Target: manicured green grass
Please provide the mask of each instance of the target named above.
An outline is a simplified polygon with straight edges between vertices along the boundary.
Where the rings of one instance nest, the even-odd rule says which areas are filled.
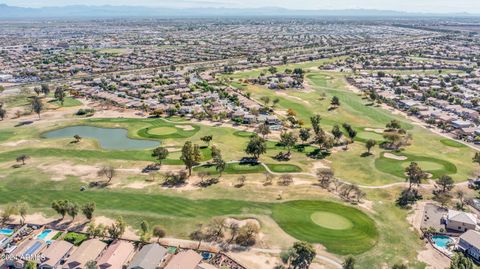
[[[234,135],[241,137],[250,137],[254,135],[256,133],[245,131],[238,131],[234,132]]]
[[[146,150],[117,150],[113,151],[101,150],[91,150],[71,149],[49,148],[29,148],[27,149],[15,150],[0,153],[0,162],[10,161],[23,154],[33,157],[41,158],[42,157],[54,157],[65,158],[80,159],[103,160],[150,161],[154,162],[155,158],[151,156],[152,151]],[[211,152],[209,148],[201,148],[202,156],[202,161],[208,161],[211,157]],[[174,165],[181,165],[183,164],[182,160],[169,158],[162,162],[163,164]]]
[[[65,97],[63,105],[62,105],[60,101],[56,100],[57,99],[49,101],[48,103],[51,104],[55,105],[59,107],[70,107],[81,106],[82,104],[80,101],[74,98],[70,97]]]
[[[4,141],[10,138],[14,135],[14,132],[12,131],[0,131],[0,141]]]
[[[312,221],[316,224],[320,226],[328,229],[339,230],[344,230],[353,227],[353,223],[351,221],[344,217],[338,214],[329,212],[320,211],[312,214],[311,217]]]
[[[311,242],[324,244],[331,253],[344,254],[356,254],[366,251],[374,246],[378,235],[373,220],[359,210],[355,208],[336,203],[319,200],[311,201],[299,201],[279,203],[269,203],[224,199],[199,199],[193,200],[178,196],[170,196],[158,194],[154,194],[120,191],[115,191],[104,189],[80,191],[81,182],[70,180],[63,182],[38,182],[33,179],[17,178],[0,183],[0,204],[4,204],[14,201],[26,201],[37,209],[49,209],[53,200],[65,199],[82,204],[94,201],[97,206],[97,211],[108,216],[120,214],[127,219],[136,218],[134,219],[148,218],[157,219],[166,217],[175,219],[178,223],[204,221],[216,216],[231,216],[247,214],[254,214],[271,216],[285,231],[300,240],[307,240]],[[311,214],[318,211],[333,212],[346,218],[354,224],[352,228],[344,230],[340,233],[334,230],[321,227],[311,221]]]
[[[430,157],[416,155],[403,153],[401,155],[407,157],[407,160],[397,160],[389,158],[384,157],[383,154],[375,160],[375,167],[379,170],[386,173],[399,177],[405,177],[405,168],[412,162],[417,162],[422,169],[426,172],[431,173],[433,178],[437,178],[443,175],[448,175],[457,173],[457,168],[454,164],[447,161]]]
[[[459,148],[463,148],[467,147],[467,146],[461,143],[451,139],[441,139],[440,142],[445,145],[450,147]]]
[[[302,170],[301,168],[297,166],[292,164],[283,163],[281,164],[266,164],[272,172],[283,173],[289,173],[302,172]]]
[[[176,128],[168,127],[156,127],[148,130],[148,134],[159,135],[169,135],[173,134],[177,132],[177,130]]]
[[[274,204],[273,209],[272,216],[282,229],[292,236],[298,239],[314,243],[320,241],[331,252],[343,255],[352,254],[358,254],[366,251],[374,246],[377,242],[378,232],[372,219],[359,210],[352,207],[344,206],[337,203],[324,202],[320,204],[315,201],[293,201],[282,204]],[[352,227],[343,230],[325,228],[314,223],[311,217],[315,212],[324,212],[336,214],[346,219],[352,223]]]
[[[248,164],[232,163],[228,163],[225,170],[224,169],[224,173],[229,174],[237,174],[258,173],[262,173],[266,171],[264,167],[261,165]],[[208,172],[212,174],[218,174],[218,173],[213,165],[205,165],[203,166],[196,167],[195,166],[194,171],[201,171]]]

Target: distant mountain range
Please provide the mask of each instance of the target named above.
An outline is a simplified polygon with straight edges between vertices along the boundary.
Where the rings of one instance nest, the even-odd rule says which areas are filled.
[[[466,13],[416,13],[385,10],[359,9],[331,10],[296,10],[272,7],[258,8],[187,8],[180,9],[156,7],[136,6],[113,6],[109,5],[97,6],[75,5],[69,6],[30,8],[11,6],[4,4],[0,4],[0,19],[50,18],[72,18],[125,17],[235,17],[258,16],[277,16],[292,17],[296,16],[337,17],[435,17],[470,17],[479,15]]]

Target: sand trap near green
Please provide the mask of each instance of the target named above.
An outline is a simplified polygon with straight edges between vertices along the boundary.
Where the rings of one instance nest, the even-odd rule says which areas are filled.
[[[148,131],[149,134],[158,135],[168,135],[173,134],[177,132],[177,129],[173,127],[158,127],[150,129]]]
[[[322,227],[329,229],[338,230],[342,230],[349,229],[353,227],[353,223],[351,221],[344,217],[330,212],[325,212],[319,211],[321,212],[316,212],[311,215],[311,218],[314,223]]]

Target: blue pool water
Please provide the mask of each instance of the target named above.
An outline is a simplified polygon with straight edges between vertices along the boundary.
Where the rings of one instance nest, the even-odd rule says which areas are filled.
[[[453,242],[453,241],[450,237],[446,236],[439,235],[437,236],[432,236],[432,238],[431,238],[435,246],[446,249],[449,246],[447,245]]]
[[[12,235],[14,232],[14,230],[10,229],[0,229],[0,234],[5,235]]]
[[[48,234],[52,232],[52,230],[48,229],[47,229],[43,231],[42,232],[41,234],[37,236],[37,239],[45,240],[45,239],[48,235]]]

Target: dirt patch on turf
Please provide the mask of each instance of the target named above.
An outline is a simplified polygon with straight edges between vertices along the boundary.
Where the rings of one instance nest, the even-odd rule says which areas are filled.
[[[135,230],[132,227],[128,226],[127,227],[124,234],[122,236],[123,239],[135,240],[139,240],[139,236],[137,235]],[[111,226],[114,222],[115,224],[115,220],[102,216],[98,216],[94,218],[95,225],[102,224],[106,226]],[[86,225],[84,232],[86,232],[86,229],[89,227],[87,226]]]
[[[136,182],[135,182],[128,184],[124,186],[125,188],[136,189],[143,189],[157,184],[159,183],[151,182],[142,181],[138,181]]]
[[[249,218],[241,220],[234,218],[226,218],[224,222],[227,225],[233,224],[237,224],[240,227],[242,227],[249,223],[251,223],[256,224],[259,228],[260,226],[261,228],[260,223],[257,219],[251,218]]]
[[[49,178],[54,181],[60,181],[66,179],[67,176],[74,176],[79,177],[83,180],[89,179],[96,178],[99,168],[95,166],[87,165],[80,165],[74,164],[67,162],[63,163],[53,164],[42,164],[38,165],[38,168],[47,173],[53,175]]]
[[[450,263],[450,259],[440,253],[436,250],[429,244],[427,242],[426,249],[419,252],[417,258],[418,260],[427,264],[427,269],[441,269],[448,268]]]
[[[189,125],[175,125],[175,127],[181,129],[185,131],[191,131],[196,129],[193,126]]]
[[[383,134],[384,133],[384,129],[376,128],[378,129],[370,128],[366,128],[363,130],[370,132],[374,132],[379,134]]]
[[[25,144],[31,142],[28,140],[20,140],[11,142],[3,143],[2,146],[13,147],[14,147]]]
[[[405,156],[401,156],[395,155],[391,153],[384,153],[384,157],[391,159],[402,161],[407,160],[407,157]]]

